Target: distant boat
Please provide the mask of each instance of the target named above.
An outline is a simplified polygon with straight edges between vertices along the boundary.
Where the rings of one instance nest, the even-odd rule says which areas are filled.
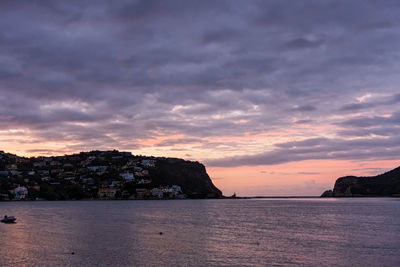
[[[1,222],[6,223],[15,223],[16,219],[15,217],[11,216],[9,216],[5,215],[1,221]]]

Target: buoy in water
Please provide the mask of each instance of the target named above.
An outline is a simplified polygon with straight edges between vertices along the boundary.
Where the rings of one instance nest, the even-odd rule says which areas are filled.
[[[164,233],[160,232],[158,233],[161,235]]]

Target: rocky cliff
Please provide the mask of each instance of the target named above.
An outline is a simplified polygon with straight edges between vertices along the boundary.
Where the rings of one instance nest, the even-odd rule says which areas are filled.
[[[350,176],[342,177],[336,180],[333,190],[328,190],[323,193],[320,197],[367,197],[369,196],[374,197],[387,196],[400,197],[400,167],[399,167],[390,171],[380,175],[369,177],[362,177]]]
[[[186,161],[182,159],[172,158],[168,158],[164,160],[158,160],[151,176],[153,183],[163,185],[176,184],[181,186],[183,191],[191,197],[197,198],[210,197],[221,197],[222,195],[221,191],[216,187],[215,187],[207,173],[204,165],[198,162]]]

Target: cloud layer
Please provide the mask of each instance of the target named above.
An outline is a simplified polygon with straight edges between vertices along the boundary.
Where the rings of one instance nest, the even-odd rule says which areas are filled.
[[[212,166],[270,165],[310,159],[334,159],[357,160],[394,159],[399,158],[400,132],[399,86],[400,82],[400,37],[398,33],[400,9],[398,1],[321,1],[145,1],[0,1],[0,143],[4,150],[16,150],[29,154],[48,153],[63,153],[94,149],[112,149],[129,150],[145,154],[169,154],[183,157],[187,154]]]

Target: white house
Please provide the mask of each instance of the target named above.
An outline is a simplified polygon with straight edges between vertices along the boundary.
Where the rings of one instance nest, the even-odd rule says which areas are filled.
[[[120,187],[121,186],[121,182],[119,181],[112,181],[112,182],[109,187],[111,188]]]
[[[106,199],[110,199],[114,198],[117,192],[117,189],[115,188],[99,188],[98,193],[99,198]]]
[[[46,162],[42,161],[36,161],[38,162],[34,162],[33,165],[35,167],[41,167],[46,166]]]
[[[49,173],[49,170],[38,170],[38,174],[42,176],[47,175],[49,175],[50,171]]]
[[[87,168],[91,171],[95,172],[98,171],[103,172],[107,170],[107,166],[88,166]]]
[[[135,166],[133,167],[135,172],[137,172],[135,171],[139,172],[143,170],[141,167]]]
[[[144,158],[141,162],[142,165],[148,167],[155,167],[155,160],[145,159]]]
[[[51,161],[50,164],[52,166],[59,166],[62,164],[58,161]]]
[[[142,179],[138,181],[138,184],[149,184],[153,181],[150,179]]]
[[[18,187],[12,190],[12,192],[14,195],[14,199],[18,200],[25,199],[28,195],[28,189],[26,187],[22,186],[18,186]]]
[[[135,177],[134,179],[134,174],[129,172],[123,172],[125,173],[120,173],[120,175],[124,180],[128,182],[133,181],[134,181]]]
[[[162,190],[159,188],[153,188],[151,191],[153,197],[162,198],[163,198],[164,194]]]
[[[94,179],[92,178],[81,178],[81,182],[87,184],[94,184]]]
[[[182,193],[181,187],[177,185],[172,185],[171,188],[172,191],[178,193],[176,194]]]

